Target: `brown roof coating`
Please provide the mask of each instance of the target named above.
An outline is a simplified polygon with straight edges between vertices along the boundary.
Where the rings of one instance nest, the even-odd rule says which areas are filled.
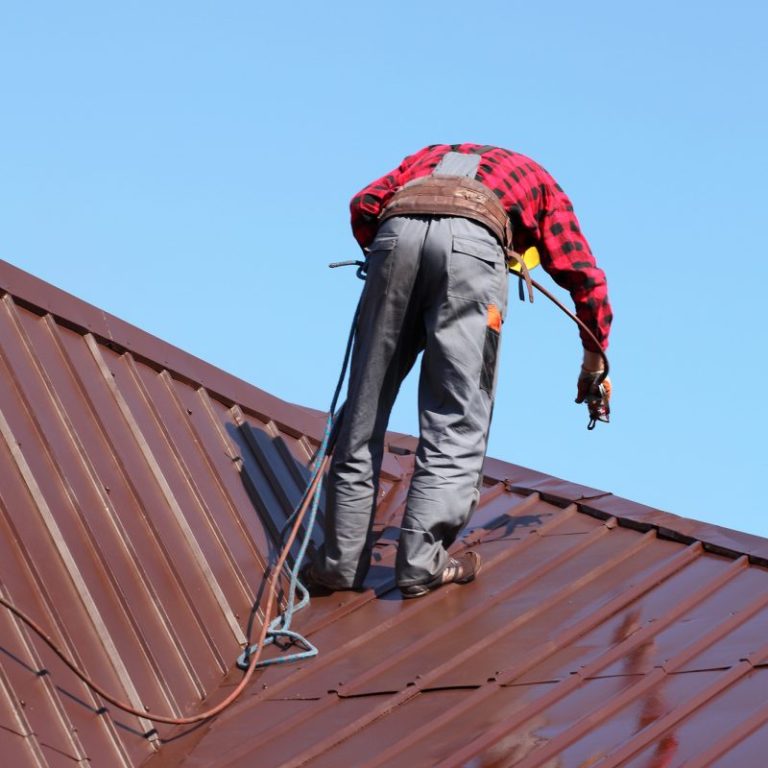
[[[767,745],[768,541],[680,517],[511,464],[489,458],[480,506],[458,546],[473,546],[487,563],[477,583],[449,586],[417,601],[401,601],[391,576],[399,522],[413,461],[414,438],[391,433],[375,530],[379,538],[367,591],[317,598],[294,621],[321,651],[316,659],[261,671],[243,697],[222,715],[196,728],[160,726],[106,707],[24,625],[0,608],[0,747],[5,765],[18,767],[89,763],[94,766],[464,766],[761,766]],[[275,535],[300,496],[309,458],[322,435],[323,415],[281,401],[0,261],[0,594],[38,619],[61,646],[102,685],[139,706],[166,713],[192,714],[223,698],[242,676],[233,665],[247,639],[249,617],[275,549]]]

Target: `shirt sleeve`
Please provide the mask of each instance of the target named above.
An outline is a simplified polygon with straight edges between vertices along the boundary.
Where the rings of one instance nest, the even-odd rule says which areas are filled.
[[[612,316],[612,312],[607,293],[607,282],[604,272],[598,267],[587,242],[580,229],[579,224],[568,199],[562,196],[552,210],[546,211],[540,220],[540,253],[542,265],[558,285],[569,291],[576,307],[576,314],[595,335],[602,349],[607,349]],[[594,341],[580,329],[582,344],[586,349],[597,351]]]
[[[364,188],[353,197],[350,204],[351,224],[354,237],[363,249],[369,245],[375,236],[378,226],[378,216],[394,193],[402,186],[403,176],[409,167],[430,149],[426,148],[404,159],[398,168],[373,182]]]

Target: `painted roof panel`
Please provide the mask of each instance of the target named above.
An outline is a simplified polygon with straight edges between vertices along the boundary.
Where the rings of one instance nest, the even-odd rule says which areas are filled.
[[[768,743],[768,709],[763,692],[768,648],[768,541],[673,515],[496,459],[488,459],[480,505],[457,546],[480,550],[485,568],[475,584],[446,587],[418,601],[402,601],[394,585],[392,568],[416,439],[390,434],[375,525],[374,563],[365,590],[316,598],[293,624],[321,649],[317,659],[262,670],[242,697],[219,717],[196,728],[161,727],[105,706],[28,628],[0,609],[0,750],[13,766],[71,765],[172,767],[265,766],[591,766],[760,765]],[[167,713],[192,714],[223,698],[241,678],[233,662],[264,618],[253,606],[277,549],[280,530],[301,494],[323,427],[323,415],[278,400],[0,261],[0,593],[41,621],[56,642],[103,686],[139,706]]]

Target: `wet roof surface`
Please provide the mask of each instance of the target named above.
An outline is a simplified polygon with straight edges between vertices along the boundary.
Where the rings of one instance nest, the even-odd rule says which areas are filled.
[[[449,586],[418,600],[402,601],[392,579],[398,527],[412,466],[413,438],[391,434],[375,528],[379,537],[366,591],[315,598],[293,623],[321,649],[316,660],[261,671],[241,699],[219,717],[196,728],[157,727],[103,705],[24,625],[0,608],[0,749],[8,766],[254,766],[633,766],[762,766],[768,743],[768,541],[683,518],[491,458],[479,507],[457,548],[470,546],[484,557],[484,569],[475,584]],[[322,415],[284,403],[0,261],[0,588],[3,596],[31,614],[100,684],[136,705],[171,714],[192,714],[223,698],[241,678],[233,665],[246,640],[248,620],[280,527],[298,499],[323,425]]]

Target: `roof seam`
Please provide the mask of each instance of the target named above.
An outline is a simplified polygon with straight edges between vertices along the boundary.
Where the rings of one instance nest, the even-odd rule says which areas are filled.
[[[374,696],[392,696],[402,693],[405,689],[415,688],[422,693],[435,693],[458,690],[469,691],[475,691],[489,684],[493,679],[481,683],[473,684],[469,683],[465,684],[441,685],[421,687],[415,682],[409,682],[397,689],[379,690],[367,690],[359,693],[354,692],[347,694],[336,691],[329,691],[327,695],[335,695],[340,699],[344,700],[359,699]],[[290,699],[280,699],[283,700],[292,700]]]
[[[745,555],[751,564],[768,568],[768,558],[745,551],[708,541],[702,537],[684,533],[669,526],[654,522],[641,520],[587,506],[585,503],[614,495],[607,493],[574,499],[533,488],[515,484],[505,479],[507,490],[516,493],[530,494],[538,493],[542,500],[562,508],[575,503],[579,513],[604,521],[614,516],[620,526],[644,532],[655,530],[659,538],[673,541],[688,545],[699,541],[707,552],[735,559]]]

